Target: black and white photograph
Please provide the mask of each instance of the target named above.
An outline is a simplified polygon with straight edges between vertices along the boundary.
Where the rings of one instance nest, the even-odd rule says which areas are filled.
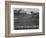
[[[39,9],[35,8],[15,8],[14,11],[14,30],[18,30],[31,29],[39,29]]]
[[[40,6],[30,6],[24,5],[26,6],[22,5],[11,5],[11,32],[16,33],[21,33],[32,32],[30,33],[35,32],[41,32],[42,30],[42,7]]]

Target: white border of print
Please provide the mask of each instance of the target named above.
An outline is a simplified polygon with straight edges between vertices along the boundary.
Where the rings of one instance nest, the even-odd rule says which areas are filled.
[[[11,5],[11,14],[10,19],[11,17],[10,21],[11,21],[10,25],[11,25],[10,33],[31,33],[42,32],[42,6],[28,6],[16,5]],[[38,8],[39,10],[39,29],[35,29],[25,30],[14,30],[14,20],[13,22],[14,16],[14,11],[13,13],[14,8]]]

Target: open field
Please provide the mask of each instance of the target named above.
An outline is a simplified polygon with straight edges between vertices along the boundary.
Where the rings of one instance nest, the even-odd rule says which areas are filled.
[[[14,28],[15,30],[24,29],[38,29],[39,27],[39,14],[33,15],[25,14],[27,15],[22,16],[24,15],[14,16]]]

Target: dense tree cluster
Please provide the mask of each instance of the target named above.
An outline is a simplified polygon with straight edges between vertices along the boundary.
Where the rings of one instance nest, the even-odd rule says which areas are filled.
[[[22,10],[23,9],[18,9],[20,10],[14,10],[14,15],[16,16],[23,15],[23,16],[27,14],[27,12]],[[32,15],[36,15],[39,14],[32,11],[30,12]]]

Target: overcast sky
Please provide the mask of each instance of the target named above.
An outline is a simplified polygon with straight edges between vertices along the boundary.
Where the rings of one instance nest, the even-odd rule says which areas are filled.
[[[39,12],[39,9],[37,8],[15,8],[15,10],[23,9],[21,10],[30,12],[32,11],[35,12]]]

